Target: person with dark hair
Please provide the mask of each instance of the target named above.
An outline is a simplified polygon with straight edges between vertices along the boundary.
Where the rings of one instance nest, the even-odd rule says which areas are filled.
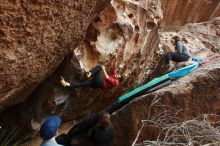
[[[116,86],[120,86],[120,84],[123,80],[123,78],[121,75],[117,74],[116,75],[115,63],[113,67],[111,69],[111,73],[109,76],[107,73],[104,65],[98,65],[95,67],[90,71],[86,73],[87,77],[92,79],[82,80],[78,82],[74,82],[76,81],[70,83],[65,81],[64,79],[61,79],[61,85],[65,87],[69,87],[69,88],[73,89],[81,87],[85,87],[100,88],[105,89],[110,88]]]
[[[168,66],[168,71],[171,71],[174,67],[175,66],[172,62],[172,61],[179,62],[188,61],[190,57],[190,54],[188,46],[184,43],[182,42],[179,36],[175,36],[171,38],[171,42],[175,47],[176,52],[172,52],[165,54],[165,61]]]
[[[109,114],[104,112],[104,113],[101,114],[99,120],[97,124],[92,128],[90,136],[92,140],[93,141],[95,146],[113,146],[114,138],[114,129],[110,120],[110,116]]]
[[[42,137],[43,141],[40,146],[62,146],[64,145],[57,144],[56,140],[55,139],[55,138],[58,133],[58,128],[60,127],[61,123],[61,119],[57,116],[48,116],[42,124],[40,130],[40,136]]]
[[[182,38],[182,42],[184,42],[186,44],[188,44],[188,40],[184,37]]]

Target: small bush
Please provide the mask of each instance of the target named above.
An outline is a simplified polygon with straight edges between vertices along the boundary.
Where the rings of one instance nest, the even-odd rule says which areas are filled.
[[[171,146],[177,145],[182,146],[201,145],[205,145],[209,144],[218,145],[220,144],[220,122],[220,118],[218,115],[212,114],[204,114],[193,119],[183,121],[178,118],[178,115],[181,111],[182,110],[175,107],[171,107],[167,105],[163,105],[159,103],[161,99],[156,96],[152,102],[149,109],[147,119],[143,120],[142,121],[142,125],[132,145],[133,146],[143,146],[147,145],[156,146],[164,146],[173,145]],[[138,142],[138,138],[142,130],[147,127],[155,127],[159,129],[159,133],[155,139],[156,140],[145,140],[141,142]],[[155,108],[159,109],[158,113],[156,113],[152,115],[152,109]]]

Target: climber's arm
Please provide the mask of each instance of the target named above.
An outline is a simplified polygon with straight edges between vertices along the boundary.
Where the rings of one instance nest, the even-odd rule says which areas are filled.
[[[105,78],[109,78],[109,75],[107,73],[104,65],[100,66],[102,67],[103,73]]]

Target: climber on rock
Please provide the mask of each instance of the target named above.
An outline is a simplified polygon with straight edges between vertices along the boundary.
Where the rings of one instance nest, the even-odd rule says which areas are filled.
[[[122,81],[123,81],[123,77],[121,75],[117,74],[116,73],[116,68],[115,70],[117,59],[113,62],[113,65],[111,69],[111,73],[109,76],[107,73],[104,65],[98,65],[92,69],[92,70],[86,73],[86,75],[88,79],[84,80],[82,80],[78,82],[75,81],[70,83],[65,81],[64,79],[61,79],[61,85],[65,87],[68,87],[72,89],[83,87],[100,88],[105,89],[110,88],[115,86],[119,86]]]
[[[175,66],[172,62],[172,61],[179,62],[188,61],[190,57],[190,54],[189,49],[185,42],[185,40],[181,41],[180,37],[179,36],[175,36],[171,38],[171,42],[175,47],[176,52],[172,52],[165,54],[164,59],[165,57],[165,61],[168,66],[168,71],[171,71]]]
[[[41,126],[40,131],[40,136],[42,137],[43,141],[40,146],[63,146],[59,144],[57,144],[57,143],[55,139],[55,138],[58,133],[58,128],[60,127],[61,123],[61,119],[57,116],[48,116]]]

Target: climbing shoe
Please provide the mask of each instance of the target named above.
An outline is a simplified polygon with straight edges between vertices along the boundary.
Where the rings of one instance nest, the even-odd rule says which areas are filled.
[[[168,72],[172,71],[175,66],[173,63],[169,63],[168,68]]]
[[[63,79],[61,79],[60,82],[63,87],[69,87],[70,85],[71,84],[67,82]]]
[[[86,77],[89,79],[91,76],[91,72],[89,71],[90,72],[86,72]]]

